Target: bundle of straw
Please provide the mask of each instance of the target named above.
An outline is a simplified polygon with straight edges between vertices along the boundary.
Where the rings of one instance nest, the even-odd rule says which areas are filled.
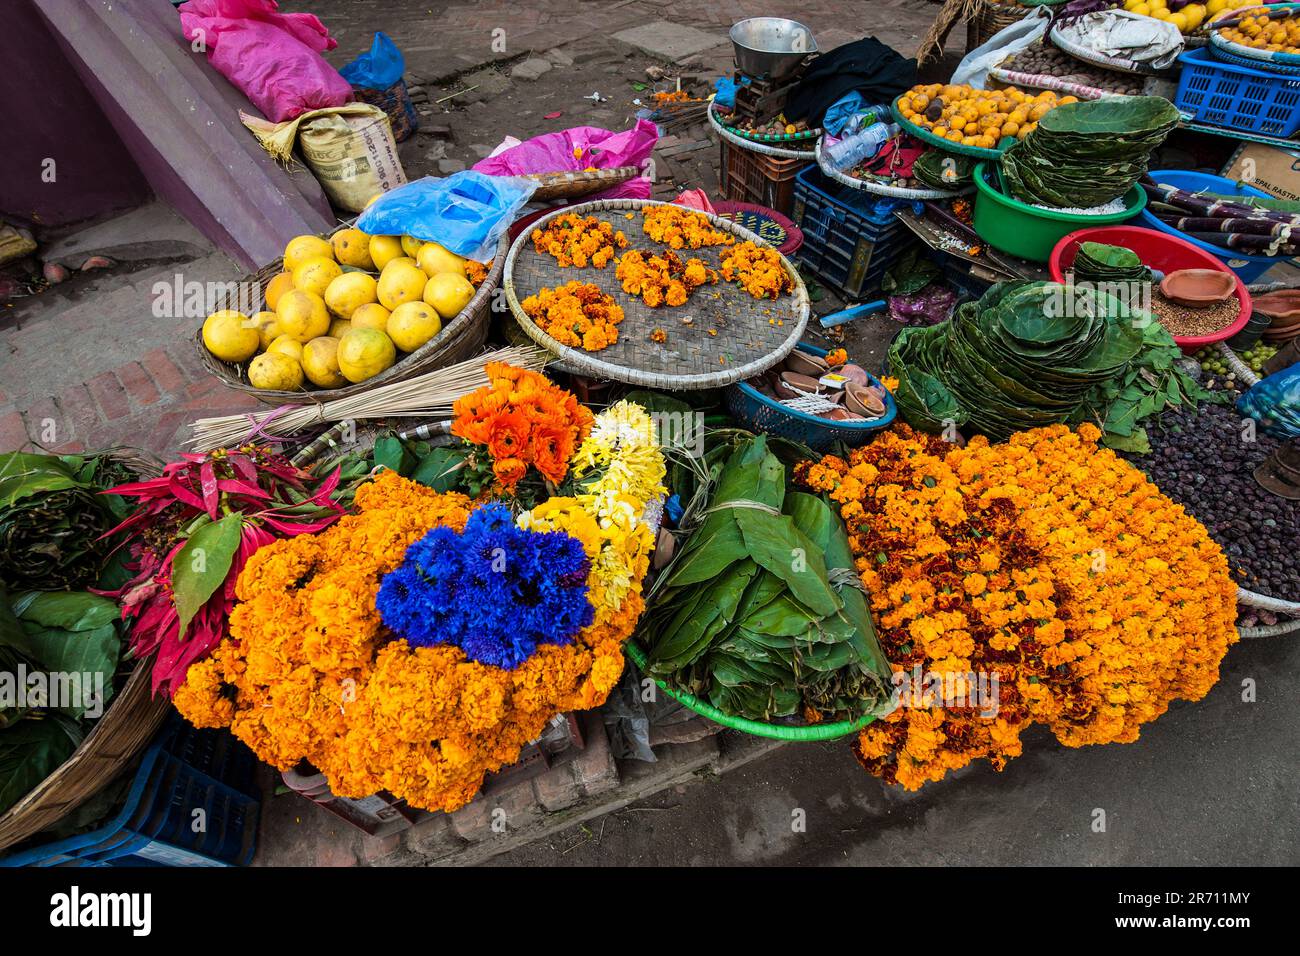
[[[493,361],[504,362],[516,367],[539,371],[553,358],[549,352],[535,347],[512,346],[484,354],[457,364],[405,380],[377,387],[361,394],[318,404],[283,406],[264,412],[201,419],[191,424],[193,435],[188,443],[199,451],[238,446],[259,438],[269,440],[293,434],[316,423],[369,418],[450,416],[453,404],[459,397],[487,384],[484,366]]]

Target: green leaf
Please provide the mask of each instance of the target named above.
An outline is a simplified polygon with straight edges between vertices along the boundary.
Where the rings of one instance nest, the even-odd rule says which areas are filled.
[[[39,719],[26,719],[0,732],[0,814],[4,813],[38,785],[72,755],[80,741],[80,732],[75,723],[52,715]]]
[[[411,466],[410,457],[401,441],[393,435],[387,434],[377,439],[374,445],[373,458],[376,466],[381,466],[397,472],[403,475],[408,474]]]
[[[117,604],[102,596],[86,592],[26,592],[15,596],[12,600],[14,613],[21,619],[46,628],[56,628],[68,631],[83,631],[96,629],[115,623],[120,616]]]
[[[193,533],[173,561],[173,589],[180,625],[179,636],[183,638],[189,623],[225,580],[239,545],[243,516],[237,513],[205,525]]]
[[[459,478],[466,455],[464,450],[452,447],[439,447],[431,450],[416,466],[411,476],[412,480],[427,486],[440,493],[444,493],[456,490],[459,486]]]

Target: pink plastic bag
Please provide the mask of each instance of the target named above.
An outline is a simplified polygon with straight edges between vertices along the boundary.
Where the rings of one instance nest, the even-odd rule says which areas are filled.
[[[716,210],[705,192],[701,189],[683,190],[671,203],[702,212],[716,214]]]
[[[644,170],[658,138],[658,129],[651,121],[639,120],[632,129],[619,132],[586,126],[540,135],[479,162],[472,169],[490,175],[501,176],[634,166]],[[642,175],[583,199],[650,198],[652,185],[649,177]]]
[[[273,122],[283,122],[309,110],[341,105],[351,100],[353,91],[347,81],[318,54],[338,46],[318,17],[304,13],[278,14],[276,0],[189,0],[178,8],[184,37],[192,43],[197,39],[205,43],[210,64],[246,95],[252,104]]]

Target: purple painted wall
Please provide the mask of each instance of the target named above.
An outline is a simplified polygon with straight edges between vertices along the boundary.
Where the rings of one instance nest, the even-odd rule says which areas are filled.
[[[5,0],[4,24],[0,32],[0,93],[4,103],[4,145],[0,152],[0,215],[32,224],[54,227],[134,207],[151,198],[152,192],[143,174],[67,59],[29,0]],[[53,182],[44,180],[47,160],[53,160]]]

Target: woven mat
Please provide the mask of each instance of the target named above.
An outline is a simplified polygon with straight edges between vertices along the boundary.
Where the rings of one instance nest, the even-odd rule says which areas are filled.
[[[528,336],[560,357],[566,366],[582,374],[649,387],[672,389],[697,389],[718,387],[747,379],[780,362],[802,337],[811,310],[805,286],[788,260],[782,259],[795,284],[794,291],[775,299],[757,299],[725,280],[697,288],[684,306],[647,308],[640,298],[623,293],[612,262],[604,268],[559,268],[553,256],[535,251],[528,231],[518,237],[506,261],[504,287],[513,314]],[[519,302],[545,287],[555,288],[574,280],[594,284],[618,301],[625,313],[616,343],[596,353],[564,346],[545,333],[524,314]],[[592,202],[556,211],[555,217],[569,212],[606,221],[628,238],[628,248],[657,253],[664,249],[643,232],[641,208],[662,203],[631,199]],[[730,247],[720,246],[677,251],[684,260],[694,256],[716,270]],[[714,226],[735,235],[739,241],[763,242],[758,236],[728,220],[707,215]],[[651,341],[653,330],[662,328],[668,336],[664,344]],[[553,215],[535,222],[533,229],[546,227]],[[689,315],[690,326],[681,320]]]

